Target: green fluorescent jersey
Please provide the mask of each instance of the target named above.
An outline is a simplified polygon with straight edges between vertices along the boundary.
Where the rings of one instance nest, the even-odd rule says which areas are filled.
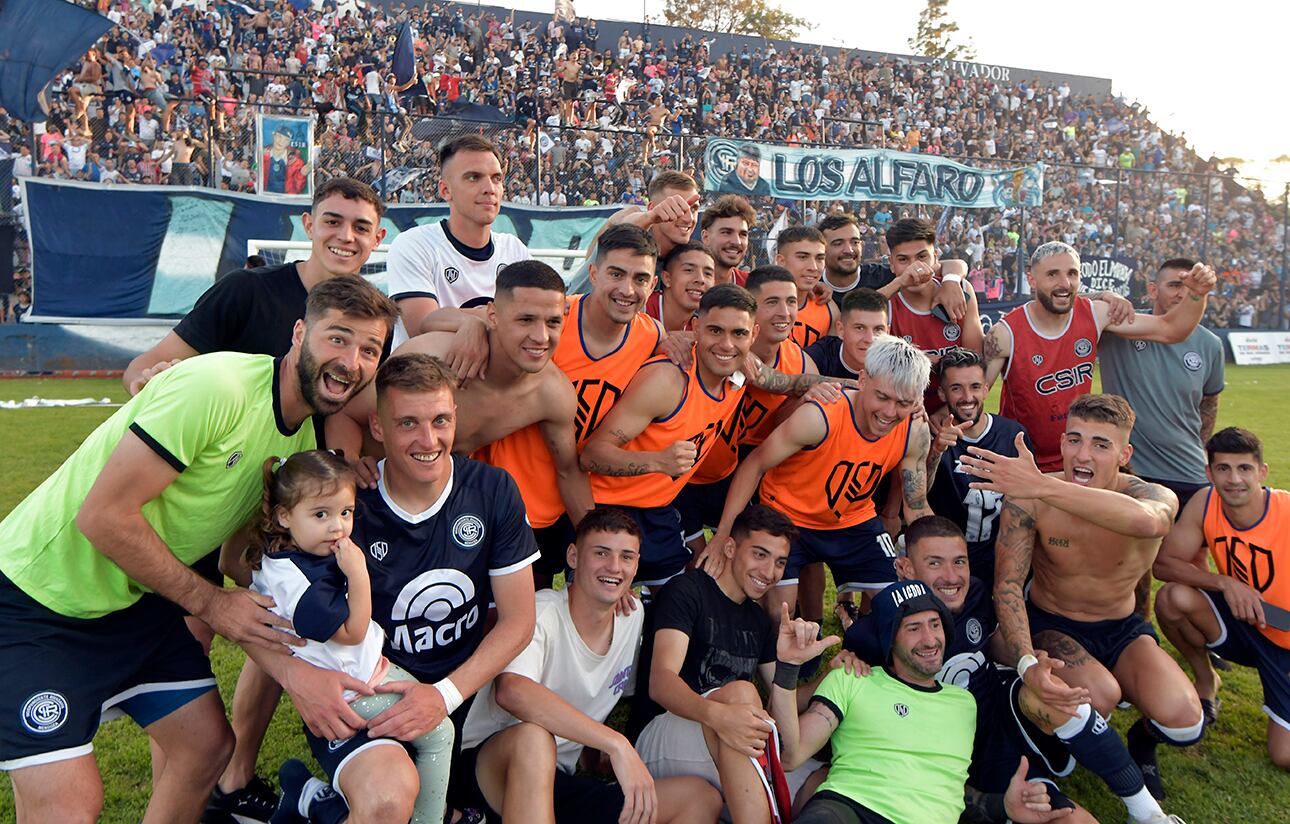
[[[91,545],[74,522],[91,487],[123,437],[139,437],[180,474],[141,512],[178,560],[189,565],[207,554],[258,513],[263,488],[261,470],[264,459],[317,447],[311,420],[292,432],[283,421],[277,380],[279,363],[269,356],[220,352],[190,358],[150,380],[142,391],[90,434],[79,448],[48,478],[0,522],[0,571],[31,597],[53,611],[72,617],[93,618],[122,609],[135,602],[147,590]]]
[[[884,669],[875,669],[870,677],[855,677],[838,668],[825,677],[812,700],[823,702],[841,721],[831,736],[833,758],[827,780],[819,787],[852,799],[897,824],[956,824],[964,807],[964,787],[971,758],[976,719],[975,702],[970,693],[959,687],[938,684],[930,688],[915,687],[896,678]],[[912,791],[910,782],[901,777],[913,779],[918,791]]]

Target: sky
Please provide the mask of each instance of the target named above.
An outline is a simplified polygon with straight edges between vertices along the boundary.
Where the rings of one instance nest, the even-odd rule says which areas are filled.
[[[1089,0],[1063,4],[1042,0],[950,0],[949,15],[960,25],[960,36],[976,45],[978,62],[1112,78],[1114,92],[1145,105],[1156,120],[1171,131],[1184,133],[1201,155],[1246,159],[1245,173],[1290,181],[1290,163],[1272,164],[1273,159],[1290,153],[1290,109],[1284,87],[1271,79],[1288,75],[1290,4],[1280,0],[1224,0],[1218,3],[1148,0]],[[771,0],[807,19],[812,26],[799,37],[803,42],[909,54],[908,39],[913,35],[924,0]],[[653,19],[661,20],[664,0],[573,0],[577,14],[602,19],[641,19],[643,6]],[[511,0],[520,9],[551,10],[552,0]]]

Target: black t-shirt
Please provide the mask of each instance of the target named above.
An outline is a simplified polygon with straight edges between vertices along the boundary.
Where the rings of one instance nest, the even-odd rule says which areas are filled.
[[[820,339],[803,350],[809,355],[816,366],[819,374],[829,377],[852,379],[858,379],[859,375],[846,366],[841,357],[842,339],[835,336],[827,336]]]
[[[232,351],[281,357],[290,350],[294,322],[304,316],[307,293],[298,273],[296,262],[282,265],[230,272],[218,280],[199,298],[191,311],[174,328],[175,333],[190,346],[202,354],[218,351]]]
[[[832,297],[840,310],[843,298],[851,291],[859,288],[880,289],[890,283],[895,277],[893,272],[887,265],[879,263],[861,263],[857,270],[855,284],[844,290],[828,282],[834,289]]]
[[[758,665],[775,661],[777,636],[768,615],[751,599],[736,604],[721,589],[713,578],[704,571],[694,569],[672,580],[661,589],[656,608],[656,629],[676,629],[686,634],[690,641],[679,675],[690,688],[700,695],[736,680],[754,680]]]

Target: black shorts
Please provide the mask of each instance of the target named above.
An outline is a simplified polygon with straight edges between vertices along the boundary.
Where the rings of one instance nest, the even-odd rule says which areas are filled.
[[[668,580],[683,572],[692,555],[683,538],[679,513],[674,507],[670,506],[648,508],[620,507],[634,518],[642,530],[643,538],[635,584],[641,586],[660,586]]]
[[[1186,482],[1143,478],[1145,481],[1163,486],[1173,491],[1178,499],[1178,514],[1175,519],[1181,515],[1182,510],[1193,495],[1202,490],[1208,488],[1209,483],[1190,483]]]
[[[1042,631],[1054,631],[1067,636],[1081,645],[1096,660],[1108,670],[1113,670],[1120,656],[1127,647],[1140,636],[1146,635],[1160,642],[1151,623],[1135,612],[1123,618],[1086,622],[1077,621],[1046,611],[1027,600],[1027,608],[1032,638]]]
[[[836,530],[821,530],[800,528],[798,536],[791,549],[781,585],[797,584],[802,567],[814,562],[825,562],[829,568],[839,591],[878,590],[897,580],[894,562],[896,555],[895,543],[887,533],[880,518],[876,517],[862,523]]]
[[[540,552],[540,559],[533,564],[534,572],[552,577],[567,570],[567,548],[574,541],[575,530],[566,512],[550,526],[532,529]]]
[[[625,799],[619,785],[601,781],[585,775],[571,775],[557,768],[554,778],[553,793],[555,821],[559,824],[616,824],[622,811]],[[488,811],[490,819],[501,820],[501,813],[491,807],[478,789],[477,766],[479,752],[492,736],[477,747],[462,751],[454,767],[459,764],[463,784],[469,783],[474,789],[474,798],[464,796],[460,799],[465,805]]]
[[[714,528],[718,526],[733,474],[713,483],[701,484],[690,483],[683,487],[673,504],[679,514],[682,532],[687,543],[702,534],[705,527]]]
[[[580,92],[580,85],[576,82],[570,82],[566,81],[561,84],[563,100],[569,101],[576,100]]]
[[[990,793],[1004,793],[1022,755],[1027,756],[1029,764],[1027,779],[1048,781],[1069,775],[1077,764],[1063,743],[1055,736],[1046,734],[1024,716],[1019,703],[1021,680],[1013,670],[1003,670],[988,664],[992,672],[990,676],[979,678],[973,692],[977,702],[977,726],[967,783],[979,791]]]
[[[94,619],[73,618],[48,610],[0,573],[0,729],[0,769],[9,770],[81,757],[92,752],[92,741],[102,721],[127,713],[143,728],[167,716],[217,687],[208,658],[185,624],[180,607],[152,593],[126,608]]]
[[[1274,722],[1290,731],[1290,651],[1275,644],[1252,625],[1234,617],[1220,592],[1201,591],[1208,599],[1220,625],[1220,637],[1209,646],[1210,650],[1230,662],[1255,668],[1261,680],[1264,698],[1263,712]]]
[[[893,824],[890,820],[856,801],[836,792],[826,790],[817,793],[809,800],[795,820],[799,824]]]

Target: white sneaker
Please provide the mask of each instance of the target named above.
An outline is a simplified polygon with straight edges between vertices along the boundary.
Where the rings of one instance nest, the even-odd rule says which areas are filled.
[[[1131,816],[1128,819],[1128,824],[1187,824],[1175,814],[1163,814],[1145,819],[1137,819]]]

